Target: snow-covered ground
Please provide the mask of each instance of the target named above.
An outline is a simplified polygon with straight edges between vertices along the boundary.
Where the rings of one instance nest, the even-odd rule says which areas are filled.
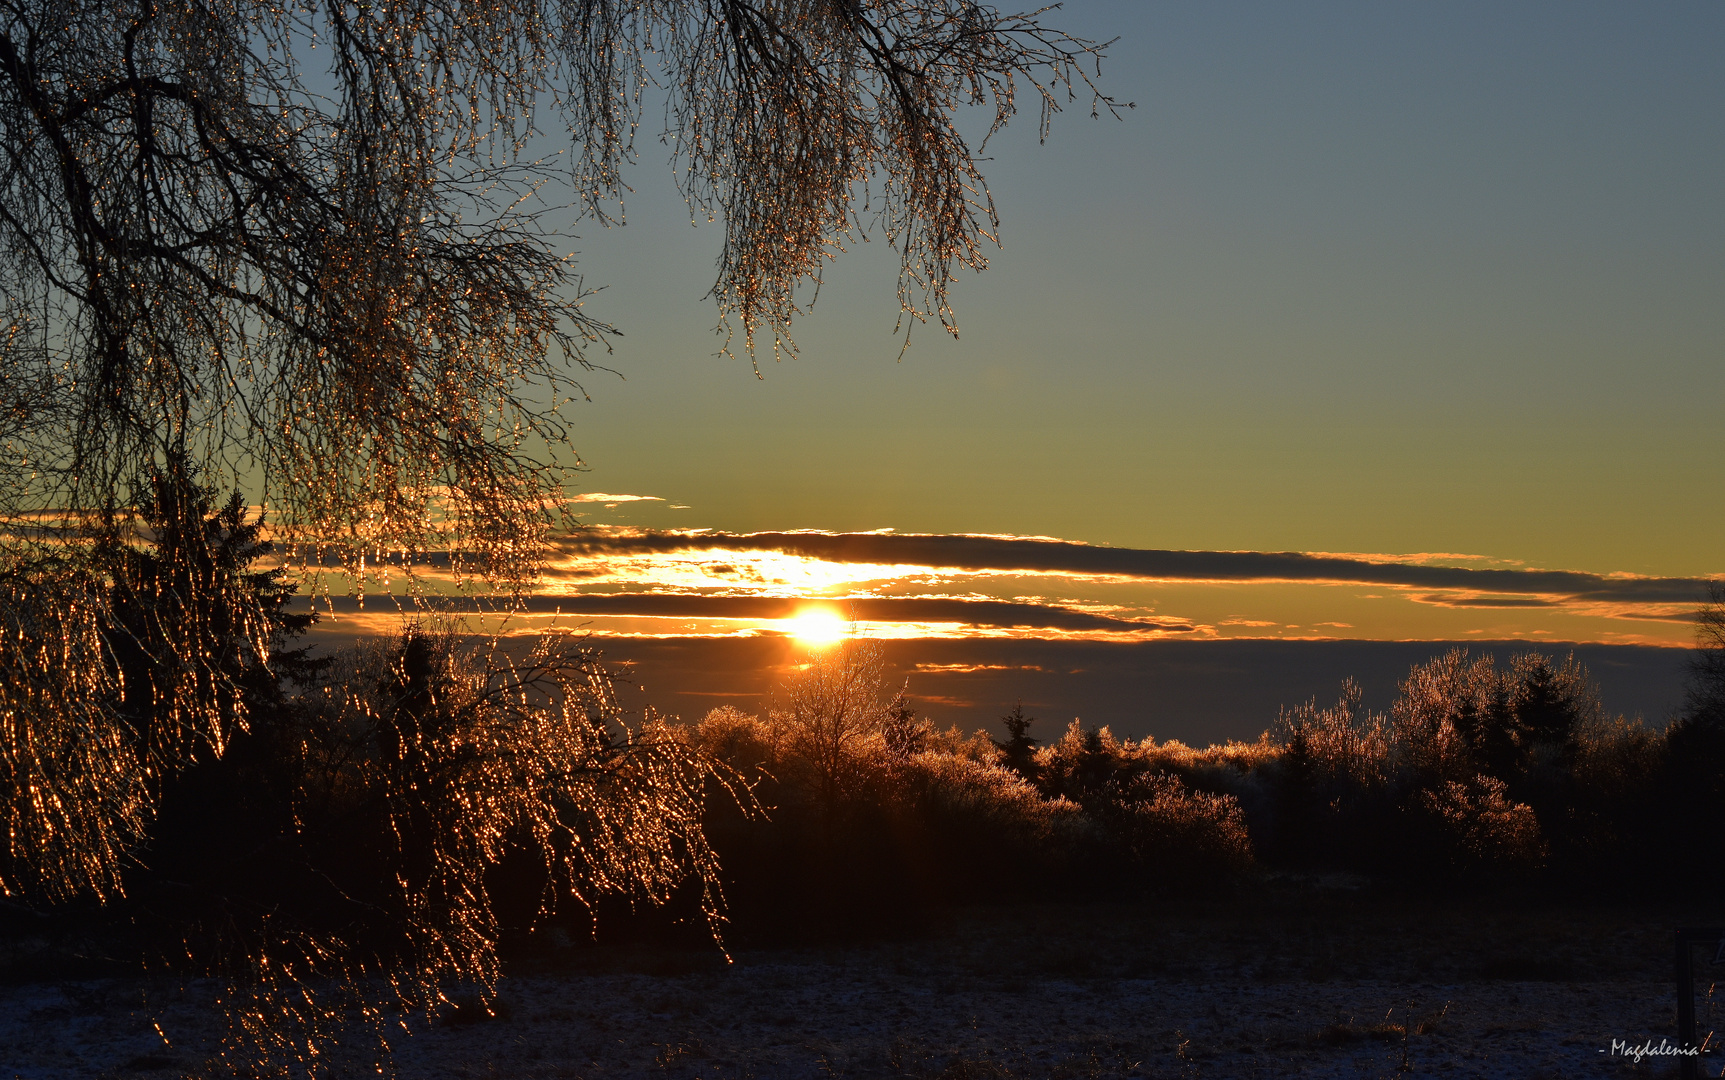
[[[741,951],[729,967],[710,956],[641,953],[628,962],[551,964],[504,981],[496,1020],[425,1022],[392,1038],[399,1075],[409,1078],[662,1078],[1075,1077],[1470,1076],[1516,1078],[1676,1075],[1674,1058],[1623,1053],[1673,1037],[1673,993],[1661,919],[1617,929],[1609,913],[1541,926],[1544,937],[1513,921],[1474,932],[1460,915],[1443,925],[1407,924],[1404,948],[1387,921],[1322,940],[1271,922],[1230,940],[1201,918],[1170,927],[1144,918],[1116,927],[1105,914],[1036,931],[985,920],[925,938],[846,947]],[[110,980],[12,986],[0,991],[0,1078],[216,1077],[222,1021],[210,1004],[213,988]],[[1538,969],[1553,940],[1585,945],[1521,979],[1515,968]],[[1503,952],[1445,964],[1458,946],[1487,947],[1495,938]],[[332,1075],[377,1075],[366,1054],[357,1053]],[[1705,1074],[1719,1076],[1722,1059],[1709,1056]]]

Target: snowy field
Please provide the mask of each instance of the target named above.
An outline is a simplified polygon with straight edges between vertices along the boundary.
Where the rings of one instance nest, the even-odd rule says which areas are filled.
[[[739,951],[729,967],[715,955],[639,949],[568,950],[501,985],[495,1019],[469,1006],[392,1033],[397,1073],[406,1078],[816,1078],[1428,1076],[1537,1077],[1675,1076],[1673,1058],[1622,1052],[1675,1037],[1667,913],[1595,912],[1569,915],[1457,912],[1400,923],[1388,911],[1358,912],[1339,902],[1330,920],[1318,909],[1239,925],[1236,914],[1088,908],[969,915],[934,933],[882,944]],[[88,980],[14,985],[0,991],[0,1075],[10,1079],[224,1076],[219,1057],[223,1025],[209,985]],[[377,1076],[365,1037],[329,1063],[331,1076]],[[1721,1059],[1709,1056],[1705,1074],[1718,1076]],[[1703,999],[1703,1022],[1717,1011]]]

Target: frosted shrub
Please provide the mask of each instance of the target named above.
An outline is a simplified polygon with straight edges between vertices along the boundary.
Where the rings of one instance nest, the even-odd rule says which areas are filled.
[[[900,697],[871,709],[861,694],[856,715],[884,717],[880,728],[855,733],[827,757],[810,760],[810,727],[787,708],[776,709],[763,720],[725,707],[711,711],[696,730],[701,747],[759,781],[756,791],[768,817],[753,820],[726,812],[713,836],[724,856],[739,919],[770,934],[814,934],[915,921],[931,902],[996,895],[1000,889],[1044,889],[1066,879],[1065,871],[1097,849],[1098,829],[1076,804],[1062,798],[1047,799],[1020,775],[997,763],[998,754],[983,732],[970,735],[916,718]],[[801,677],[831,680],[838,671],[813,667]]]
[[[1314,700],[1280,712],[1272,736],[1282,749],[1281,759],[1289,769],[1300,771],[1320,782],[1353,784],[1365,788],[1383,786],[1389,779],[1390,732],[1383,716],[1366,712],[1361,706],[1363,695],[1357,681],[1345,679],[1336,704],[1320,710]]]
[[[1065,844],[1090,841],[1091,835],[1078,805],[1064,798],[1044,799],[1036,787],[1010,768],[950,753],[925,751],[909,760],[899,771],[901,795],[919,814],[952,822],[962,821],[970,831],[991,833],[992,843],[1048,850]]]
[[[696,742],[704,751],[740,771],[769,769],[779,756],[773,729],[762,723],[758,717],[746,714],[731,706],[721,706],[710,711],[698,724],[695,733]]]
[[[1234,740],[1201,748],[1190,747],[1177,740],[1160,743],[1149,737],[1137,742],[1129,740],[1121,745],[1122,767],[1131,774],[1167,772],[1179,777],[1192,790],[1233,796],[1240,801],[1249,823],[1268,814],[1270,787],[1266,780],[1266,769],[1280,758],[1280,748],[1273,744],[1267,734],[1255,742],[1247,743]]]
[[[1232,796],[1190,790],[1172,773],[1139,775],[1112,786],[1098,810],[1133,864],[1154,881],[1175,881],[1189,885],[1219,882],[1249,869],[1254,858],[1240,802]]]
[[[1465,780],[1478,772],[1495,776],[1515,787],[1530,783],[1548,798],[1556,797],[1571,766],[1581,731],[1606,722],[1597,691],[1585,667],[1571,655],[1558,664],[1538,652],[1514,655],[1507,670],[1500,670],[1490,655],[1470,659],[1467,650],[1459,648],[1412,669],[1392,710],[1392,731],[1399,763],[1422,781]]]
[[[1570,859],[1573,869],[1616,877],[1620,859],[1647,854],[1647,839],[1672,837],[1671,821],[1683,819],[1669,806],[1672,785],[1667,770],[1668,743],[1663,734],[1649,729],[1638,721],[1618,720],[1590,723],[1579,732],[1572,766],[1574,797],[1571,807],[1572,829]]]
[[[823,812],[831,815],[842,801],[859,793],[866,785],[884,747],[884,730],[891,716],[891,703],[881,699],[882,655],[879,643],[849,639],[823,652],[810,653],[807,667],[783,687],[780,700],[767,716],[768,741],[780,766],[795,775]]]
[[[1107,726],[1097,729],[1084,727],[1078,719],[1073,719],[1061,739],[1035,750],[1033,760],[1044,793],[1066,797],[1082,803],[1099,794],[1112,778],[1122,763],[1122,746]]]
[[[1466,649],[1457,648],[1430,662],[1411,669],[1391,710],[1391,727],[1398,763],[1423,781],[1465,780],[1476,772],[1474,745],[1478,740],[1493,706],[1500,679],[1490,656],[1470,660]]]
[[[1583,789],[1603,794],[1621,794],[1645,785],[1656,775],[1664,749],[1664,739],[1639,721],[1620,718],[1610,721],[1603,721],[1588,725],[1579,734],[1574,770],[1578,783]]]
[[[1470,782],[1446,781],[1438,788],[1422,792],[1418,799],[1425,810],[1438,823],[1452,867],[1463,872],[1526,872],[1537,868],[1544,862],[1548,852],[1536,816],[1530,806],[1508,800],[1504,781],[1480,774]]]
[[[1389,725],[1383,716],[1364,711],[1359,684],[1347,679],[1335,704],[1321,709],[1314,700],[1280,712],[1269,739],[1278,752],[1261,769],[1270,789],[1260,843],[1277,863],[1301,867],[1374,868],[1389,848],[1388,828],[1394,804]]]

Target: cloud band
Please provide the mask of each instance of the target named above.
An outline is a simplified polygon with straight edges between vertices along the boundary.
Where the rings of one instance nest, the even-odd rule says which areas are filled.
[[[1054,574],[1099,575],[1169,581],[1350,583],[1453,591],[1475,594],[1566,597],[1575,600],[1632,603],[1688,603],[1702,599],[1710,582],[1706,579],[1636,577],[1557,570],[1477,569],[1413,564],[1293,552],[1212,551],[1111,548],[1059,540],[969,535],[797,532],[748,533],[593,530],[559,538],[555,547],[567,558],[689,553],[705,551],[767,551],[843,563],[909,564],[940,568]],[[1500,601],[1488,606],[1543,606],[1537,601],[1510,605]]]

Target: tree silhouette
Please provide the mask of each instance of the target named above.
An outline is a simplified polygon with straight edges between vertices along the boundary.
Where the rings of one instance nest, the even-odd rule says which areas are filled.
[[[1709,586],[1708,598],[1696,612],[1696,648],[1691,657],[1683,726],[1709,729],[1725,740],[1725,584],[1715,583]]]
[[[995,745],[1005,756],[1005,763],[1016,772],[1030,780],[1036,780],[1034,756],[1039,740],[1028,735],[1031,726],[1037,719],[1025,714],[1020,700],[1011,711],[1000,718],[1008,733],[1008,739],[1004,742],[996,740]]]
[[[1031,94],[1042,125],[1089,80],[1102,47],[970,0],[803,0],[761,7],[736,0],[509,0],[481,5],[425,0],[289,5],[189,0],[98,0],[78,7],[24,0],[0,6],[0,619],[0,692],[17,813],[59,823],[37,851],[109,851],[63,879],[94,887],[114,866],[112,837],[136,832],[140,816],[125,732],[105,703],[115,694],[165,712],[154,769],[203,740],[218,751],[233,713],[223,665],[196,649],[265,646],[257,620],[221,640],[181,620],[224,608],[209,575],[186,574],[157,599],[107,585],[112,559],[124,563],[159,476],[182,474],[216,490],[246,489],[270,509],[274,543],[303,561],[337,560],[359,575],[388,555],[516,587],[534,579],[572,466],[562,409],[581,392],[584,351],[611,331],[583,310],[580,279],[532,202],[557,172],[590,217],[608,221],[619,204],[650,82],[665,87],[672,162],[692,208],[723,219],[724,239],[713,296],[751,349],[758,331],[780,343],[796,311],[795,294],[856,231],[877,223],[900,251],[903,311],[950,324],[946,287],[958,266],[982,267],[995,216],[974,149],[957,129],[961,105],[984,105],[995,132]],[[124,687],[126,645],[103,631],[142,618],[134,638],[176,645]],[[555,118],[569,141],[565,165],[537,157]]]
[[[786,749],[808,770],[812,794],[824,820],[830,821],[844,797],[861,778],[859,766],[869,742],[881,737],[897,710],[908,705],[900,698],[882,700],[883,652],[878,642],[847,638],[829,649],[809,653],[806,667],[791,678],[782,689],[782,701],[770,712],[774,724],[783,734]]]
[[[130,537],[109,535],[95,551],[92,566],[47,559],[15,572],[3,600],[15,634],[0,646],[0,696],[8,722],[0,747],[0,769],[7,791],[8,856],[0,865],[0,886],[30,898],[61,899],[89,889],[102,896],[116,890],[125,853],[143,834],[164,784],[195,762],[220,756],[255,704],[279,702],[282,674],[309,674],[318,665],[285,645],[315,618],[285,608],[293,592],[282,568],[255,572],[251,564],[272,552],[260,518],[250,521],[237,493],[216,509],[212,492],[181,467],[151,474]]]
[[[1696,613],[1696,648],[1691,657],[1685,708],[1669,729],[1665,778],[1670,799],[1670,815],[1679,858],[1696,863],[1694,873],[1717,881],[1724,870],[1715,856],[1696,857],[1712,843],[1712,830],[1725,812],[1725,585],[1710,585],[1708,596]]]
[[[107,542],[99,562],[113,586],[106,636],[118,680],[121,719],[135,734],[147,769],[157,778],[190,764],[203,752],[219,756],[235,729],[243,727],[255,699],[279,697],[281,674],[307,671],[306,649],[290,650],[285,646],[315,622],[316,613],[291,611],[287,606],[295,591],[284,565],[260,572],[252,564],[273,554],[275,545],[263,538],[263,515],[251,520],[237,490],[219,508],[213,505],[214,493],[180,468],[151,475],[149,492],[139,497],[138,523],[149,539],[148,544]]]
[[[569,453],[562,408],[581,393],[583,351],[611,331],[583,310],[580,279],[538,213],[553,178],[597,221],[616,214],[650,82],[663,86],[672,163],[692,210],[722,219],[724,237],[712,296],[752,350],[758,333],[780,345],[797,310],[795,295],[857,231],[877,224],[899,251],[902,311],[952,326],[946,292],[956,267],[980,268],[997,222],[976,153],[957,128],[961,105],[983,104],[998,131],[1029,91],[1044,130],[1102,48],[971,0],[803,0],[763,6],[732,0],[509,0],[481,5],[425,0],[283,6],[252,1],[102,0],[78,7],[26,0],[0,9],[0,512],[106,527],[148,470],[181,458],[215,487],[247,486],[270,506],[279,538],[333,545],[352,562],[383,552],[447,551],[455,570],[516,582],[534,574],[546,529],[557,523]],[[548,122],[561,121],[570,151],[561,163],[544,157]]]
[[[334,559],[358,575],[388,555],[517,589],[535,578],[573,466],[564,418],[592,349],[614,331],[582,308],[587,293],[542,213],[557,179],[590,221],[616,216],[650,86],[663,87],[672,164],[692,211],[720,218],[724,234],[712,297],[746,350],[787,345],[798,292],[849,239],[876,225],[898,250],[900,315],[953,328],[947,289],[958,268],[982,269],[997,223],[975,147],[958,130],[961,105],[985,107],[991,136],[1032,97],[1045,135],[1053,113],[1083,90],[1112,110],[1090,82],[1103,47],[971,0],[710,0],[388,0],[288,5],[190,0],[19,1],[0,6],[0,797],[8,831],[0,890],[52,899],[117,896],[167,780],[219,758],[248,723],[256,674],[285,659],[284,581],[249,569],[264,540],[237,500],[212,511],[209,491],[245,489],[270,509],[273,542],[306,563]],[[391,841],[372,866],[395,870],[388,909],[408,916],[408,983],[496,976],[494,922],[484,890],[485,869],[527,834],[551,881],[660,897],[692,871],[711,892],[717,878],[698,823],[711,764],[660,727],[623,728],[594,659],[548,642],[523,663],[413,637],[318,686],[268,768],[289,769],[293,816],[320,790],[368,802]],[[306,929],[292,944],[266,934],[233,953],[292,1015],[299,971],[366,979],[380,974],[338,940]],[[851,713],[835,727],[811,722],[811,754],[848,747]],[[558,127],[569,153],[544,157]]]

